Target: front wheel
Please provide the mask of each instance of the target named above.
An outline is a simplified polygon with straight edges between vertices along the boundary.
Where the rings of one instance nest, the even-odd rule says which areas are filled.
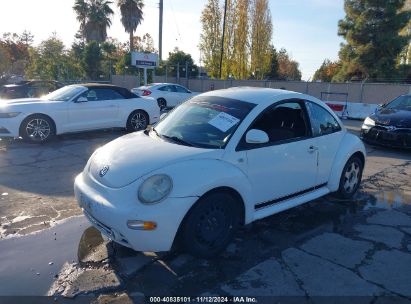
[[[146,129],[149,123],[149,118],[147,114],[144,111],[140,110],[136,110],[130,114],[127,121],[127,125],[126,127],[127,131],[132,132],[138,131]]]
[[[180,240],[184,249],[189,253],[196,257],[207,258],[215,256],[225,249],[227,245],[232,239],[240,224],[241,218],[241,210],[234,198],[229,194],[223,192],[219,193],[215,192],[208,195],[200,199],[192,208],[183,223]]]
[[[20,127],[20,133],[23,139],[28,142],[33,143],[44,143],[49,141],[55,136],[56,132],[54,124],[52,120],[46,116],[42,115],[34,115],[25,119],[22,123]]]
[[[360,158],[356,156],[352,156],[347,162],[341,174],[339,188],[336,194],[341,198],[348,199],[352,197],[356,192],[359,188],[362,176],[363,168],[363,163]]]

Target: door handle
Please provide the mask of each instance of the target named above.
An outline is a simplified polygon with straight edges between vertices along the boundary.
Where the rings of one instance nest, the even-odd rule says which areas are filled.
[[[312,153],[318,150],[318,147],[312,145],[308,148],[308,152]]]

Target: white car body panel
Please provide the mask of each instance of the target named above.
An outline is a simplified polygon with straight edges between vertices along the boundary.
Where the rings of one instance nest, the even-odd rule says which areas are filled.
[[[152,85],[144,86],[132,89],[132,92],[142,97],[143,90],[147,90],[152,93],[148,96],[157,100],[162,99],[166,100],[167,107],[174,107],[201,93],[189,91],[188,89],[181,85],[172,83],[157,83]],[[184,93],[178,92],[162,91],[158,89],[166,86],[178,86],[182,87],[190,92]]]
[[[107,128],[125,128],[128,117],[135,110],[143,110],[149,115],[150,124],[156,123],[160,117],[160,110],[156,102],[151,98],[147,97],[131,99],[81,102],[77,103],[73,101],[51,101],[39,99],[28,99],[2,100],[0,103],[0,113],[20,112],[20,114],[13,118],[0,118],[0,128],[6,128],[10,133],[0,133],[0,137],[20,137],[19,129],[24,119],[33,114],[42,114],[51,118],[55,123],[57,135],[65,133],[74,132],[86,131]]]
[[[355,153],[360,153],[365,157],[365,149],[360,139],[353,135],[349,134],[336,115],[329,109],[330,114],[341,124],[341,131],[328,135],[251,150],[236,151],[238,144],[247,129],[257,116],[267,107],[279,101],[290,99],[308,100],[327,108],[321,101],[307,95],[280,90],[249,88],[235,89],[208,92],[201,96],[218,96],[255,103],[255,107],[245,118],[232,136],[225,149],[206,149],[184,146],[163,141],[154,135],[141,132],[130,134],[114,141],[99,149],[90,159],[83,172],[76,178],[75,193],[81,207],[114,232],[113,240],[139,251],[162,251],[170,249],[179,227],[186,214],[199,198],[208,192],[217,188],[229,188],[238,193],[244,204],[244,224],[251,222],[307,202],[337,190],[343,168],[349,158]],[[138,201],[137,193],[140,185],[148,178],[157,174],[167,174],[173,182],[172,191],[164,201],[153,205],[146,205]],[[126,224],[127,220],[141,220],[154,221],[159,224],[155,231],[142,231],[130,230]],[[99,171],[105,164],[111,168],[103,178],[99,176]],[[86,199],[82,199],[83,194],[92,201],[89,207]],[[104,234],[104,229],[95,224]],[[318,148],[311,151],[310,146]],[[266,203],[278,200],[272,204]]]

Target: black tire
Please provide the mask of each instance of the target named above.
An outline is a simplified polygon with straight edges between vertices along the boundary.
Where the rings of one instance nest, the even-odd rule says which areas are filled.
[[[24,119],[20,127],[20,134],[24,141],[31,143],[45,143],[50,141],[54,138],[56,134],[56,130],[54,122],[48,117],[44,115],[39,114],[35,114]]]
[[[336,191],[336,196],[343,199],[348,199],[352,198],[357,191],[360,185],[362,177],[363,169],[364,165],[362,160],[357,156],[352,156],[347,162],[342,172],[340,179],[339,188],[337,192]]]
[[[126,127],[127,131],[132,132],[138,131],[146,129],[149,123],[149,118],[146,112],[145,112],[141,110],[136,110],[131,113],[128,118]]]
[[[217,255],[224,250],[227,245],[232,239],[234,235],[241,223],[241,208],[233,196],[225,192],[214,192],[199,199],[196,204],[192,207],[184,220],[179,237],[180,244],[185,251],[194,256],[202,258],[209,258]]]
[[[165,99],[163,98],[159,98],[157,101],[158,105],[160,108],[160,110],[166,109],[167,107],[167,103]]]

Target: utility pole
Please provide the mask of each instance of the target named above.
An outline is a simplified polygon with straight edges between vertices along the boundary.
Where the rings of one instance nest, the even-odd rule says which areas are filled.
[[[220,64],[219,75],[220,80],[222,76],[222,66],[224,50],[225,31],[226,16],[227,10],[227,1],[229,0],[225,0],[224,12],[223,25],[223,31],[222,36],[221,49]]]
[[[160,62],[162,59],[162,40],[163,22],[163,0],[158,0],[160,1],[159,4],[159,56]]]

